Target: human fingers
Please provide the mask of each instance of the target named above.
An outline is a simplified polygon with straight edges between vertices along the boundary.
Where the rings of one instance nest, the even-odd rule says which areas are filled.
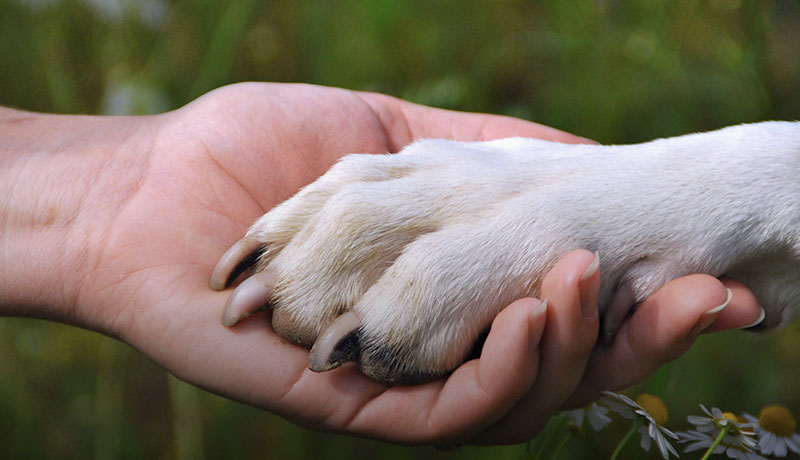
[[[765,316],[765,312],[758,302],[753,292],[740,282],[727,277],[722,277],[720,280],[726,288],[730,289],[732,293],[732,297],[730,303],[720,314],[719,318],[706,329],[702,333],[708,333],[733,329],[744,329],[755,325],[761,322]]]
[[[377,93],[356,93],[369,104],[380,120],[385,129],[391,151],[398,151],[416,138],[443,138],[464,141],[482,141],[516,136],[537,138],[551,141],[574,144],[596,142],[551,127],[507,116],[452,111],[420,105]]]
[[[752,294],[742,285],[727,280],[725,285],[714,277],[697,274],[673,280],[643,302],[629,319],[623,324],[610,347],[599,345],[595,350],[578,389],[568,402],[567,407],[581,406],[597,398],[603,390],[617,391],[640,381],[664,364],[684,354],[702,332],[742,327],[754,321],[759,314],[759,308]]]
[[[597,256],[590,252],[582,250],[572,252],[560,260],[546,276],[542,285],[542,296],[549,302],[547,324],[541,346],[541,360],[539,374],[527,395],[503,418],[472,441],[477,444],[506,444],[524,442],[534,437],[571,394],[580,381],[598,335],[598,315],[596,306],[600,276]]]
[[[463,443],[505,414],[528,390],[536,378],[539,370],[540,344],[549,307],[535,299],[519,299],[507,307],[495,318],[479,359],[469,361],[461,366],[448,379],[415,386],[393,387],[366,402],[343,430],[354,434],[403,443],[449,445]]]

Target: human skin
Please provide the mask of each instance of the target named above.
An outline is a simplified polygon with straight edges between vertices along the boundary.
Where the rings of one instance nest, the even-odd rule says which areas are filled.
[[[494,322],[480,359],[465,362],[449,378],[418,386],[386,388],[360,374],[352,364],[320,375],[307,370],[308,351],[277,338],[262,314],[229,329],[221,325],[218,317],[229,293],[208,290],[208,278],[218,258],[256,218],[321,175],[343,154],[396,152],[417,137],[437,137],[465,140],[484,140],[512,136],[526,136],[566,142],[588,141],[547,127],[505,117],[451,112],[424,107],[381,95],[306,85],[249,83],[221,88],[176,111],[145,117],[56,116],[0,109],[0,315],[38,317],[95,330],[133,345],[181,379],[227,397],[272,411],[302,426],[410,444],[495,444],[524,442],[535,436],[554,412],[589,402],[603,390],[619,390],[636,382],[688,349],[699,333],[743,327],[759,317],[758,303],[747,288],[735,282],[696,274],[673,281],[645,301],[622,327],[611,347],[596,345],[598,321],[595,299],[601,270],[589,270],[596,255],[580,249],[567,255],[547,274],[541,290],[548,306],[542,311],[539,299],[520,299],[504,309]],[[726,301],[726,286],[733,291],[732,301],[720,313],[702,315]]]

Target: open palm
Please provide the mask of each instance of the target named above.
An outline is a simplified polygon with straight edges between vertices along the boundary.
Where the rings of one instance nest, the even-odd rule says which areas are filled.
[[[150,138],[137,161],[104,169],[105,183],[129,184],[123,194],[109,192],[99,208],[95,227],[100,235],[90,249],[91,270],[83,277],[79,299],[84,308],[102,318],[95,327],[133,344],[180,378],[220,394],[273,411],[303,425],[409,443],[514,442],[528,439],[569,399],[584,377],[587,395],[609,381],[598,377],[586,384],[584,373],[597,333],[596,318],[581,318],[579,302],[591,299],[597,280],[578,281],[593,259],[585,250],[570,254],[552,270],[542,292],[550,306],[545,317],[531,317],[539,302],[528,298],[514,303],[497,318],[481,359],[466,363],[448,379],[418,386],[387,389],[361,375],[353,365],[319,375],[307,370],[308,351],[280,340],[260,314],[232,329],[221,326],[218,316],[229,292],[213,292],[207,288],[210,272],[219,257],[256,218],[321,175],[343,154],[395,152],[415,138],[432,136],[475,141],[517,135],[580,143],[581,139],[546,127],[504,117],[454,113],[417,106],[385,96],[312,86],[251,83],[221,88],[174,112],[147,118],[144,123]],[[694,279],[692,288],[712,292],[694,303],[715,302],[723,293],[717,280]],[[636,371],[616,379],[612,385],[630,384],[661,363],[642,363]],[[651,345],[673,356],[677,338]],[[677,330],[690,329],[697,316],[690,316]],[[524,427],[515,421],[522,413],[527,421]]]

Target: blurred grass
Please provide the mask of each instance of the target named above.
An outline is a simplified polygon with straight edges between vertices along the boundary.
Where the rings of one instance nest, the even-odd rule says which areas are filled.
[[[762,119],[798,119],[800,100],[800,8],[794,0],[716,0],[663,2],[654,0],[437,1],[352,0],[347,2],[302,1],[120,0],[0,0],[0,104],[32,110],[71,113],[152,113],[175,108],[220,85],[245,80],[299,81],[378,91],[441,107],[508,114],[538,121],[605,142],[633,142]],[[443,452],[425,448],[410,448],[302,430],[272,415],[213,396],[179,382],[131,348],[89,332],[35,320],[0,319],[0,459],[47,458],[322,458],[522,458],[525,446]],[[686,413],[696,413],[698,403],[754,413],[765,403],[781,401],[800,416],[800,328],[796,325],[765,339],[734,332],[705,337],[683,359],[667,366],[634,390],[660,393],[670,406],[674,427],[682,428]],[[588,434],[581,442],[568,444],[559,458],[607,457],[625,428],[617,425],[615,433]]]

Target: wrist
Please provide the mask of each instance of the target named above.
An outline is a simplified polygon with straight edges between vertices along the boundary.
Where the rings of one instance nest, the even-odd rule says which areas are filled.
[[[118,211],[116,204],[124,203],[124,195],[130,193],[140,171],[144,171],[147,155],[138,153],[132,135],[139,123],[135,118],[56,115],[45,115],[0,108],[0,314],[39,317],[99,329],[98,319],[81,311],[79,301],[82,280],[88,272],[102,245],[103,228],[113,221],[111,214]]]

